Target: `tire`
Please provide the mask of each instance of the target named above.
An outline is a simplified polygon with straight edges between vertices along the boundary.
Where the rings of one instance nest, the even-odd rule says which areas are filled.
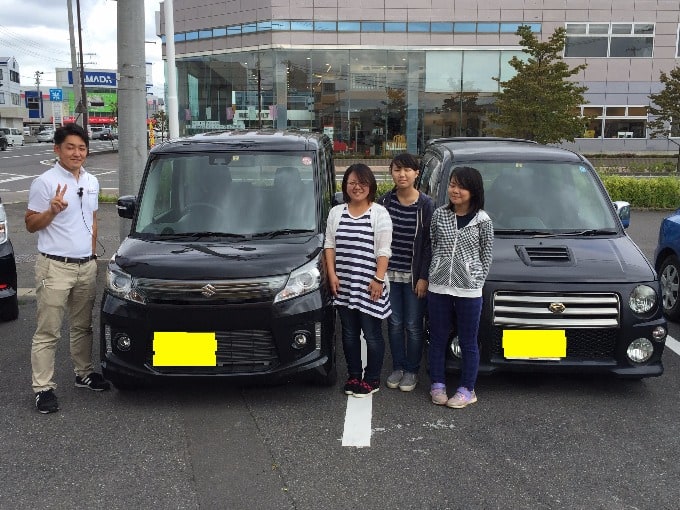
[[[16,320],[19,314],[18,301],[17,295],[14,295],[7,301],[6,306],[0,309],[0,322],[4,322]]]
[[[680,320],[680,259],[675,255],[670,255],[664,259],[660,267],[659,273],[662,298],[663,312],[666,317],[670,320],[676,321]]]

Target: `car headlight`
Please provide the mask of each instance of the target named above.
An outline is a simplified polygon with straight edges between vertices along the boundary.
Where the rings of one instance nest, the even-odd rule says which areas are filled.
[[[107,268],[107,275],[106,282],[107,290],[113,295],[119,298],[143,304],[145,303],[144,297],[134,289],[134,281],[131,275],[122,270],[118,265],[113,262],[110,262]]]
[[[275,296],[274,303],[280,302],[304,295],[319,289],[321,282],[321,275],[318,267],[320,258],[320,255],[309,262],[305,264],[291,273],[284,288]]]
[[[629,305],[634,313],[643,315],[648,313],[653,310],[657,302],[657,293],[653,288],[647,285],[639,285],[634,288],[629,297]]]

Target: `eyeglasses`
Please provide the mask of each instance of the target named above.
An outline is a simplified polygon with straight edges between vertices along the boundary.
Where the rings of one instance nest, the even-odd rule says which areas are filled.
[[[362,183],[357,181],[347,182],[347,187],[352,187],[365,188],[369,186],[367,183]]]

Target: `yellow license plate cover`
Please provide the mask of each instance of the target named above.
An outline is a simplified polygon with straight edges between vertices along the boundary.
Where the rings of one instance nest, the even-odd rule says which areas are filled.
[[[502,343],[505,359],[545,360],[558,360],[566,357],[567,342],[565,330],[521,330],[517,329],[513,330],[508,329],[503,331]]]
[[[216,366],[217,339],[214,332],[154,332],[153,347],[153,366],[161,367],[184,366]]]

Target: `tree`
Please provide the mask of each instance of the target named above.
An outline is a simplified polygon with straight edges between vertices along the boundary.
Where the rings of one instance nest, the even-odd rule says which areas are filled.
[[[650,107],[650,112],[655,118],[647,124],[652,138],[663,137],[670,135],[676,137],[680,136],[680,66],[671,70],[669,74],[661,71],[660,78],[660,82],[664,85],[664,89],[656,94],[650,94],[650,100],[652,104]]]
[[[580,106],[586,102],[583,95],[587,88],[567,79],[586,68],[586,64],[582,64],[570,69],[561,56],[566,38],[566,30],[562,27],[557,28],[547,42],[541,44],[528,26],[520,26],[517,31],[523,50],[529,56],[525,61],[515,56],[508,62],[516,71],[515,76],[506,82],[494,77],[503,90],[495,94],[497,111],[489,115],[490,120],[499,126],[492,130],[498,136],[511,136],[534,140],[541,143],[556,143],[564,140],[573,141],[575,137],[582,136],[585,126],[585,120],[580,115]]]

